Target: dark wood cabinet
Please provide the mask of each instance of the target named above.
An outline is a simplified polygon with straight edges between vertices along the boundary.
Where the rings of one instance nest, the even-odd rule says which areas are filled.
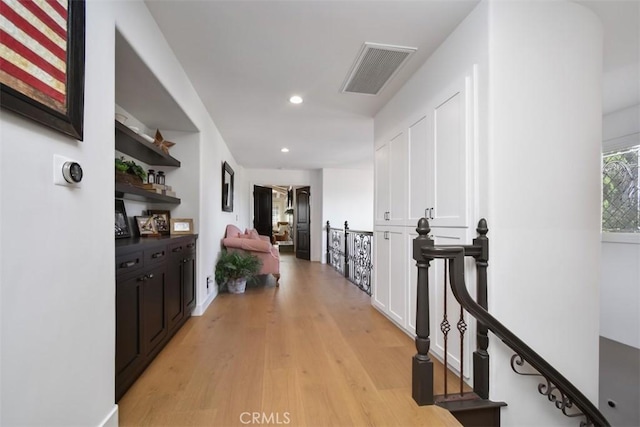
[[[196,235],[155,238],[136,238],[116,241],[116,354],[115,360],[116,376],[116,385],[115,396],[117,402],[158,353],[190,316],[196,302],[195,289]]]

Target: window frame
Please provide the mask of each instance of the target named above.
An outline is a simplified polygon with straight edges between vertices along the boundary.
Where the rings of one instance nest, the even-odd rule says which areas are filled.
[[[604,164],[603,160],[605,155],[615,151],[624,151],[640,145],[640,132],[636,132],[631,134],[620,137],[610,139],[603,142],[603,147],[601,155],[601,186],[600,190],[601,204],[601,209],[603,208],[602,203],[602,175],[603,171],[602,169]],[[631,232],[623,231],[619,232],[611,231],[604,231],[602,228],[602,210],[601,213],[600,218],[601,230],[601,242],[611,243],[634,244],[640,245],[640,232]]]

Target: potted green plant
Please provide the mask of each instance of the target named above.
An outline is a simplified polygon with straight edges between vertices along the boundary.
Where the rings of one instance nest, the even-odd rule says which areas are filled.
[[[142,167],[131,160],[127,161],[123,157],[115,159],[116,181],[125,182],[135,185],[140,185],[146,181],[146,172]]]
[[[262,264],[258,257],[247,252],[223,250],[216,264],[215,273],[215,280],[221,288],[225,285],[230,293],[244,293],[246,286],[246,281],[258,273]]]

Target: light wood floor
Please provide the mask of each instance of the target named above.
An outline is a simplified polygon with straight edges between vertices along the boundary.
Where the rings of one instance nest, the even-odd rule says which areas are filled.
[[[204,316],[190,319],[119,402],[120,426],[242,426],[252,419],[252,413],[257,411],[263,425],[320,426],[461,426],[445,409],[434,406],[418,407],[411,398],[411,359],[415,352],[414,341],[370,306],[370,298],[328,266],[299,260],[283,254],[281,262],[281,287],[270,286],[250,289],[243,295],[220,294],[210,305]],[[442,384],[442,366],[437,364],[436,383]]]

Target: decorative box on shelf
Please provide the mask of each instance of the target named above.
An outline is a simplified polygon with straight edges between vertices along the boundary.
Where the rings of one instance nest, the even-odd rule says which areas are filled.
[[[174,197],[176,196],[176,193],[173,191],[171,186],[160,184],[142,184],[142,188],[143,188],[148,191],[158,194]]]

